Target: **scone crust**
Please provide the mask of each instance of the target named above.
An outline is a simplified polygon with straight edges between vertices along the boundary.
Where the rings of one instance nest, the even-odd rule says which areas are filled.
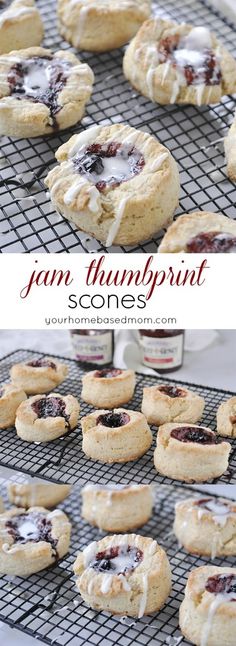
[[[125,53],[123,64],[124,74],[136,90],[154,102],[165,105],[171,103],[200,105],[218,103],[224,94],[233,94],[236,90],[236,62],[233,57],[221,44],[211,32],[212,49],[218,53],[221,60],[220,64],[222,77],[221,82],[216,85],[205,85],[199,96],[198,91],[199,85],[182,86],[178,84],[178,77],[174,66],[159,62],[157,45],[160,40],[173,36],[187,37],[193,26],[183,23],[178,25],[172,21],[154,18],[144,22],[136,35],[129,45]]]
[[[51,357],[45,357],[45,360],[52,361],[55,365],[55,369],[49,366],[35,367],[27,365],[27,362],[13,365],[10,371],[11,378],[14,385],[23,388],[27,395],[33,395],[37,394],[48,393],[63,382],[66,378],[68,374],[68,367],[55,359]]]
[[[11,383],[1,384],[1,388],[3,389],[3,393],[0,399],[0,429],[4,429],[8,428],[15,424],[16,412],[19,406],[23,401],[27,399],[26,392],[19,386]]]
[[[174,532],[179,542],[187,552],[201,556],[209,556],[213,558],[217,556],[231,556],[236,555],[236,503],[227,499],[220,499],[220,502],[228,505],[230,513],[227,516],[224,523],[217,522],[216,514],[212,513],[208,510],[196,505],[196,498],[189,498],[176,504],[175,511]],[[202,498],[204,498],[204,492]]]
[[[137,548],[143,552],[143,559],[134,571],[125,576],[112,574],[109,589],[105,594],[102,587],[106,573],[96,573],[93,569],[86,566],[87,556],[86,550],[79,553],[74,565],[74,571],[77,578],[76,584],[82,597],[89,606],[97,610],[106,610],[114,614],[138,617],[159,610],[165,602],[171,590],[171,572],[169,562],[165,552],[153,539],[133,534],[107,536],[87,548],[91,555],[107,549],[112,546],[128,544]]]
[[[162,240],[158,250],[159,253],[186,253],[186,247],[190,240],[201,233],[213,232],[222,233],[227,233],[236,236],[236,221],[227,217],[220,213],[203,212],[193,212],[189,214],[184,214],[178,217],[168,229]]]
[[[229,130],[227,135],[224,140],[224,145],[227,167],[227,175],[232,181],[236,181],[236,114],[234,120]]]
[[[148,239],[172,221],[174,212],[178,205],[180,189],[178,168],[174,159],[167,149],[152,136],[122,123],[109,126],[93,126],[78,135],[74,135],[57,150],[56,157],[59,164],[48,173],[45,183],[49,191],[52,202],[55,207],[65,218],[74,223],[76,227],[103,242],[108,246],[112,244],[127,245],[132,245]],[[93,183],[74,170],[71,160],[81,146],[94,143],[103,144],[114,142],[121,144],[132,144],[143,156],[145,164],[141,172],[116,187],[107,186],[101,193]],[[83,179],[82,186],[69,203],[65,203],[66,197],[70,188]]]
[[[217,433],[222,436],[230,437],[235,438],[236,436],[236,395],[221,403],[217,411]]]
[[[80,410],[80,406],[76,398],[71,395],[64,396],[58,393],[50,393],[49,397],[57,397],[65,402],[66,406],[65,411],[68,416],[69,425],[67,425],[65,417],[60,416],[56,417],[38,418],[36,414],[32,408],[32,404],[37,401],[46,397],[45,395],[36,395],[30,398],[21,404],[17,411],[15,427],[16,426],[17,435],[22,439],[29,442],[45,442],[56,439],[66,434],[77,426]]]
[[[64,484],[55,484],[29,483],[19,484],[10,482],[7,487],[8,496],[9,502],[17,507],[28,509],[35,506],[52,508],[61,502],[70,494],[71,486]]]
[[[64,38],[76,48],[93,52],[108,51],[120,47],[130,40],[136,33],[143,22],[150,16],[151,4],[150,0],[101,0],[97,2],[93,0],[80,0],[76,3],[72,3],[68,0],[58,0],[58,9],[59,31]]]
[[[142,526],[151,518],[152,508],[154,503],[152,487],[147,484],[134,484],[121,489],[103,486],[89,485],[85,486],[82,491],[82,510],[81,515],[86,521],[102,530],[112,532],[121,532],[130,531]]]
[[[36,512],[41,512],[50,517],[52,526],[51,536],[58,541],[56,546],[58,558],[62,558],[67,552],[69,548],[71,526],[66,514],[59,510],[53,512],[49,512],[43,507],[32,507],[26,512],[24,508],[18,509],[12,509],[0,515],[0,573],[21,576],[27,576],[43,569],[55,563],[55,555],[51,544],[45,541],[20,543],[14,543],[14,540],[5,527],[5,522],[15,516],[27,513]]]
[[[96,371],[91,371],[85,374],[82,379],[82,389],[81,398],[87,403],[102,409],[105,408],[109,409],[129,402],[133,397],[135,386],[135,374],[133,370],[122,370],[122,372],[115,377],[96,377]]]
[[[7,53],[14,49],[21,49],[40,45],[44,35],[44,29],[40,14],[35,4],[34,0],[14,0],[0,15],[0,55]]]
[[[56,115],[57,128],[61,130],[69,127],[80,121],[84,113],[85,106],[91,95],[94,76],[90,67],[86,63],[81,63],[75,55],[67,51],[57,51],[54,53],[50,50],[39,47],[30,47],[30,48],[19,50],[14,50],[0,58],[0,134],[21,137],[32,137],[49,134],[55,131],[51,117],[49,108],[44,104],[39,102],[32,102],[26,99],[21,99],[19,108],[19,102],[14,95],[10,96],[10,89],[9,85],[6,81],[8,72],[13,64],[20,60],[26,60],[32,57],[52,57],[55,59],[61,59],[70,62],[72,66],[68,74],[67,81],[62,90],[58,94],[57,99],[60,109]]]
[[[201,419],[205,404],[203,397],[181,386],[178,387],[183,391],[183,396],[177,397],[172,397],[158,389],[159,387],[166,384],[159,384],[158,386],[144,387],[143,392],[142,406],[141,410],[147,419],[148,423],[157,425],[158,426],[167,423],[172,422],[195,423]]]
[[[127,413],[131,420],[126,424],[122,426],[114,428],[109,428],[99,423],[97,426],[96,421],[99,416],[107,413],[107,409],[96,411],[82,418],[81,423],[83,436],[82,449],[85,454],[92,459],[107,463],[126,462],[135,460],[145,454],[152,444],[152,433],[143,414],[139,412],[119,408],[112,411],[116,414],[123,413]]]

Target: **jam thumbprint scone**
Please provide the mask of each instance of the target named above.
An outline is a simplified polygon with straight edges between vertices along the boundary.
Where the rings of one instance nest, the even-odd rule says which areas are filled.
[[[55,359],[50,357],[43,358],[33,359],[26,362],[13,365],[10,371],[11,378],[14,385],[22,388],[26,393],[28,395],[40,394],[49,392],[62,383],[66,378],[68,374],[68,367]]]
[[[236,181],[236,113],[234,119],[234,120],[229,130],[227,135],[224,140],[224,144],[225,152],[227,167],[227,175],[232,181]]]
[[[0,54],[8,53],[14,49],[20,49],[40,45],[43,38],[44,32],[43,24],[38,10],[35,4],[34,0],[14,0],[7,8],[0,12]]]
[[[236,502],[220,498],[206,497],[197,499],[189,498],[176,504],[175,511],[174,532],[179,542],[188,553],[207,556],[212,558],[224,556],[236,556]]]
[[[80,121],[84,113],[85,106],[91,95],[94,76],[92,71],[88,65],[79,61],[74,54],[66,51],[58,51],[53,54],[50,50],[39,47],[32,47],[24,50],[12,51],[8,54],[0,56],[0,135],[6,135],[18,137],[32,137],[50,134],[69,127]]]
[[[84,519],[92,525],[102,530],[110,532],[122,532],[134,530],[148,522],[152,514],[152,510],[154,503],[153,489],[150,485],[146,484],[116,485],[112,483],[108,485],[102,484],[101,485],[91,484],[86,485],[82,490],[82,510],[81,514]]]
[[[168,20],[152,19],[145,22],[127,48],[124,58],[124,74],[134,88],[152,101],[161,104],[181,104],[186,103],[200,106],[205,104],[218,103],[222,96],[236,92],[236,62],[232,56],[217,40],[207,27],[196,27],[183,23],[179,25]]]
[[[222,403],[219,407],[217,413],[217,433],[222,436],[226,436],[234,438],[236,437],[236,396],[234,396]]]
[[[96,411],[81,419],[82,430],[83,436],[82,449],[85,454],[94,460],[110,463],[134,461],[146,453],[152,444],[152,434],[143,413],[119,408],[112,411],[102,410]]]
[[[27,509],[35,506],[46,507],[50,509],[54,507],[65,499],[70,494],[71,486],[63,484],[26,483],[22,484],[14,483],[10,482],[7,487],[8,496],[9,502],[17,507],[21,507]]]
[[[158,426],[170,422],[174,422],[195,423],[201,419],[205,404],[203,397],[181,386],[162,384],[157,386],[145,387],[143,391],[142,407],[141,410],[147,419],[148,423],[153,424]]]
[[[28,399],[19,406],[17,413],[15,426],[16,426],[17,435],[22,439],[29,442],[47,442],[58,438],[66,434],[77,427],[80,409],[79,403],[75,397],[71,395],[63,396],[57,393],[53,393],[47,396],[45,395],[37,395]]]
[[[25,391],[20,387],[14,384],[10,383],[6,383],[4,384],[0,384],[0,429],[5,429],[10,427],[15,424],[16,412],[19,406],[23,401],[27,399]]]
[[[0,573],[19,576],[27,576],[40,571],[48,567],[64,556],[68,552],[70,541],[70,536],[71,526],[67,517],[62,511],[58,509],[52,512],[42,507],[32,507],[27,511],[24,509],[13,509],[0,515]]]
[[[125,125],[97,126],[92,127],[77,135],[73,136],[57,150],[56,157],[60,164],[50,171],[45,181],[50,193],[51,200],[54,206],[65,218],[74,223],[77,229],[84,231],[109,246],[113,244],[133,245],[151,237],[172,221],[174,212],[178,204],[180,188],[177,164],[169,151],[151,135]]]
[[[137,32],[142,23],[150,16],[151,0],[98,0],[77,0],[58,0],[58,8],[59,30],[61,35],[76,48],[89,51],[98,52],[108,51],[122,46],[130,40]]]
[[[199,482],[221,476],[227,470],[229,457],[231,446],[228,442],[220,441],[214,432],[208,428],[202,426],[167,423],[160,427],[157,435],[156,448],[154,454],[154,464],[157,471],[163,475],[173,479],[188,482]]]
[[[140,618],[162,608],[171,590],[171,573],[169,561],[164,550],[153,539],[133,534],[107,536],[97,542],[95,541],[89,545],[78,555],[74,565],[74,571],[77,578],[76,584],[82,597],[88,606],[96,610],[103,610],[115,615],[117,614]]]
[[[106,408],[110,409],[127,403],[132,399],[135,387],[135,374],[133,370],[124,370],[111,368],[89,372],[82,377],[82,389],[81,398],[87,403],[99,408]]]
[[[169,228],[163,238],[158,250],[159,253],[236,253],[236,221],[218,213],[203,212],[193,212],[189,214],[185,214],[178,217]]]
[[[184,637],[196,646],[235,646],[236,622],[236,568],[211,566],[202,566],[192,571],[189,576],[185,591],[185,596],[180,608],[180,627]]]

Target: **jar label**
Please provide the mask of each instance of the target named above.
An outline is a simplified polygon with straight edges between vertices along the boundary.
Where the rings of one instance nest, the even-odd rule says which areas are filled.
[[[151,368],[158,369],[172,369],[180,366],[182,362],[183,344],[183,335],[181,334],[173,337],[165,338],[156,338],[145,336],[142,337],[141,342],[143,354],[143,364]]]
[[[93,363],[97,365],[102,365],[107,364],[112,362],[112,332],[110,331],[104,334],[90,335],[92,336],[86,335],[72,334],[72,344],[74,352],[74,358],[78,361],[82,362]]]

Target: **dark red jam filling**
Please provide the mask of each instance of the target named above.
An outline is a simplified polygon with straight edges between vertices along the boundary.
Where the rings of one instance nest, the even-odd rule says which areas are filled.
[[[185,391],[180,388],[174,386],[168,385],[163,385],[158,387],[158,390],[162,393],[172,398],[177,398],[186,396],[186,395]]]
[[[108,187],[114,188],[118,186],[122,183],[128,181],[141,172],[145,164],[144,158],[137,148],[131,145],[113,142],[108,144],[92,144],[84,148],[73,158],[73,163],[77,172],[81,175],[84,176],[95,185],[98,191],[102,192]],[[113,173],[112,166],[110,171],[108,165],[105,166],[104,159],[112,159],[116,158],[124,162],[124,169]]]
[[[220,84],[222,76],[220,66],[213,51],[209,49],[205,49],[200,52],[201,62],[196,65],[192,65],[189,63],[181,65],[178,62],[175,56],[175,52],[180,51],[185,49],[184,42],[181,42],[179,35],[172,35],[174,36],[169,36],[161,40],[158,47],[159,55],[159,59],[162,64],[170,60],[173,67],[181,69],[185,77],[187,85],[197,85],[203,83],[206,85],[216,85]]]
[[[36,543],[40,541],[44,541],[50,543],[54,551],[54,554],[57,559],[58,556],[56,548],[58,541],[52,537],[52,522],[40,512],[33,512],[28,514],[21,514],[16,516],[12,516],[9,520],[6,521],[6,528],[8,532],[13,539],[15,543],[19,543],[24,544],[30,542]],[[33,526],[24,531],[23,530],[23,525],[28,522]]]
[[[63,89],[67,81],[69,69],[71,68],[71,63],[62,59],[49,57],[33,57],[29,59],[22,60],[14,64],[10,69],[8,76],[8,81],[10,89],[10,93],[18,100],[24,99],[36,103],[44,103],[49,109],[53,127],[55,131],[58,127],[56,119],[56,114],[60,111],[61,107],[58,103],[58,95]],[[43,79],[42,86],[40,84],[40,80],[37,80],[37,74],[34,75],[35,71],[41,74]]]
[[[129,423],[130,422],[130,418],[128,414],[126,413],[120,413],[108,412],[110,413],[103,414],[98,417],[96,423],[96,425],[101,424],[109,428],[117,428],[125,425]]]
[[[37,360],[32,360],[32,361],[27,363],[28,366],[39,368],[37,367],[51,367],[52,369],[56,369],[56,367],[55,363],[45,359],[35,359]]]
[[[65,410],[66,406],[65,402],[61,399],[57,397],[45,397],[45,398],[37,400],[32,404],[32,408],[36,414],[38,418],[59,417],[63,417],[66,421],[66,426],[69,427],[69,416]]]
[[[180,427],[176,428],[171,431],[171,437],[185,443],[192,442],[207,445],[214,444],[218,444],[218,439],[215,434],[203,429],[200,427],[189,427]]]
[[[215,232],[211,232],[207,233],[201,233],[196,236],[189,241],[186,246],[186,251],[189,253],[236,253],[236,238],[228,234],[221,233]]]
[[[219,594],[235,594],[235,598],[231,600],[236,602],[236,574],[228,575],[220,574],[209,577],[206,583],[205,589],[209,592],[216,595]]]
[[[97,371],[96,372],[94,376],[97,378],[114,378],[122,374],[122,370],[111,368],[113,369],[105,369]]]
[[[135,547],[123,545],[124,546],[116,546],[106,550],[99,552],[89,566],[94,569],[98,572],[108,572],[112,574],[122,574],[124,575],[131,572],[140,564],[143,559],[143,552]]]

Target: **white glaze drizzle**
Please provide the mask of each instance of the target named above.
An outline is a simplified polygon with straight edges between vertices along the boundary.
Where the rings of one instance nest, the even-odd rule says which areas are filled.
[[[233,592],[228,594],[226,593],[222,593],[215,595],[213,600],[210,605],[208,615],[207,621],[203,627],[201,638],[200,646],[208,646],[208,640],[212,627],[213,620],[216,612],[219,607],[224,603],[235,601],[236,597],[236,593]]]
[[[14,7],[10,6],[9,8],[4,11],[0,14],[0,27],[3,26],[6,21],[9,21],[14,20],[23,15],[28,15],[32,14],[37,13],[37,11],[35,7],[30,7],[24,6]]]
[[[128,201],[130,196],[129,195],[122,198],[116,211],[115,217],[113,222],[108,232],[107,238],[105,244],[106,247],[110,247],[113,243],[120,227],[121,223],[125,210]]]
[[[142,577],[142,582],[143,588],[140,602],[139,609],[138,618],[140,618],[144,615],[146,607],[147,602],[148,588],[148,576],[147,574],[143,574]]]

